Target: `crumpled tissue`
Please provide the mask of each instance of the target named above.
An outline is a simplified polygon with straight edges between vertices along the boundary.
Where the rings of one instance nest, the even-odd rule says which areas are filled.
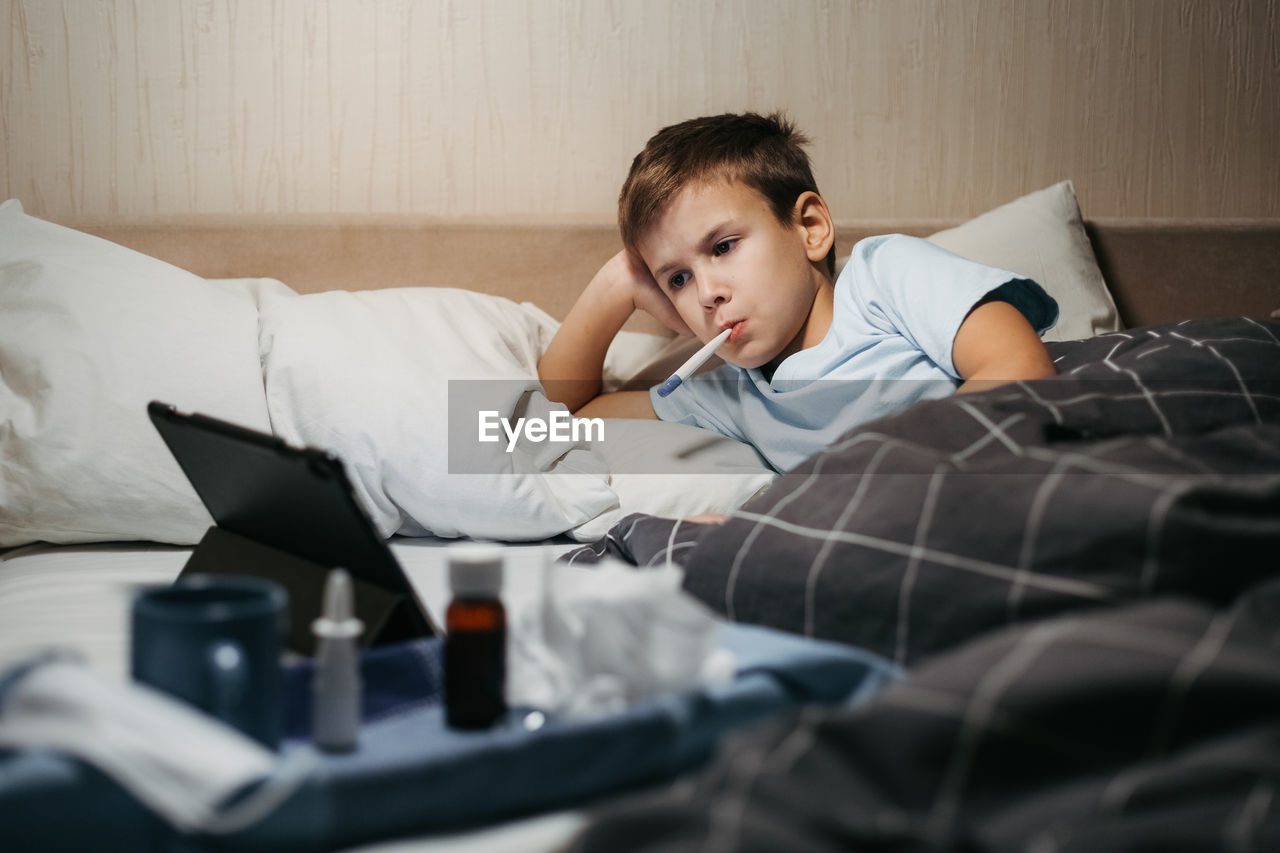
[[[720,620],[704,605],[682,590],[683,570],[674,565],[641,570],[618,561],[606,561],[589,568],[555,563],[544,567],[542,592],[511,613],[509,609],[507,702],[512,706],[532,708],[568,717],[596,716],[621,711],[629,702],[658,693],[729,682],[737,669],[731,652],[719,646]]]

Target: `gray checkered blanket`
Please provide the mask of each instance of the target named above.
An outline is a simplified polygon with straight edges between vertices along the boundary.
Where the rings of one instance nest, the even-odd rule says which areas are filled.
[[[1280,600],[1280,323],[1224,318],[1133,330],[1050,346],[1059,376],[926,403],[852,431],[716,526],[632,515],[601,541],[565,558],[580,563],[611,553],[641,566],[672,560],[686,568],[686,589],[727,617],[866,647],[909,667],[909,677],[855,712],[808,714],[737,743],[709,775],[671,800],[626,810],[594,825],[582,849],[666,849],[1081,850],[1280,849]]]

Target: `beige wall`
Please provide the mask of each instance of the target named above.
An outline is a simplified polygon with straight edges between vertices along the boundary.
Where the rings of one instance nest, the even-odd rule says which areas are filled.
[[[668,122],[712,111],[785,108],[809,131],[820,184],[839,219],[965,216],[1065,177],[1073,178],[1088,216],[1280,217],[1280,1],[1265,0],[444,0],[0,0],[0,198],[18,196],[30,212],[58,220],[208,213],[408,214],[610,219],[626,165],[650,133]]]

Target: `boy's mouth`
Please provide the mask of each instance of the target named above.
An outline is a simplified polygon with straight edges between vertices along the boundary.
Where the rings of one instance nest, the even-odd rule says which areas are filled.
[[[727,328],[731,328],[732,330],[726,342],[731,343],[735,342],[743,332],[746,320],[740,320],[724,326]]]

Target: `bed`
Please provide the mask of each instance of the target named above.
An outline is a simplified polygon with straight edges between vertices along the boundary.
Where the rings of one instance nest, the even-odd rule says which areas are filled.
[[[617,246],[612,226],[469,222],[214,220],[42,223],[12,201],[0,208],[0,399],[6,415],[0,517],[0,666],[52,645],[72,649],[111,678],[125,675],[129,595],[176,575],[211,521],[144,416],[153,398],[334,451],[345,461],[362,503],[431,610],[445,605],[443,546],[459,537],[506,542],[511,597],[536,597],[549,560],[587,572],[598,561],[681,568],[686,593],[729,622],[870,653],[901,671],[853,709],[803,705],[725,739],[707,766],[642,786],[459,828],[371,831],[337,846],[391,850],[847,849],[863,842],[889,849],[1270,849],[1280,832],[1271,802],[1280,764],[1274,573],[1280,530],[1280,223],[1266,222],[1085,220],[1066,181],[964,222],[860,222],[841,225],[838,246],[875,232],[927,235],[950,250],[1035,277],[1059,300],[1064,317],[1048,338],[1059,377],[916,406],[858,430],[791,472],[773,473],[748,447],[673,424],[624,422],[604,440],[478,442],[474,413],[551,414],[536,385],[536,359],[581,286]],[[630,388],[661,379],[691,348],[637,321],[609,352],[609,386]],[[729,513],[723,525],[685,522],[699,513]]]

